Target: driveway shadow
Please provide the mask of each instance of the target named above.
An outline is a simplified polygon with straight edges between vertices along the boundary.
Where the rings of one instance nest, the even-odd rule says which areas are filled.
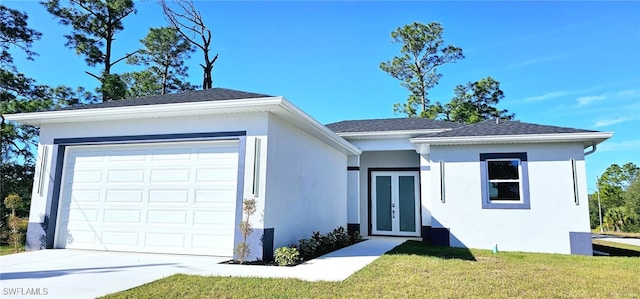
[[[174,263],[157,263],[155,264],[148,264],[124,266],[104,267],[77,268],[69,269],[37,271],[14,272],[0,273],[0,280],[25,279],[47,278],[67,275],[76,274],[98,274],[103,273],[118,272],[133,268],[167,266],[176,266],[179,268],[187,268]]]

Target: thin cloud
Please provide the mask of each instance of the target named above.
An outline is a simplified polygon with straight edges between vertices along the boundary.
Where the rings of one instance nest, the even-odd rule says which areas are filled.
[[[551,99],[569,95],[571,94],[571,92],[565,91],[554,91],[556,92],[552,92],[546,93],[542,95],[530,97],[523,99],[524,102],[536,102],[543,101]]]
[[[621,97],[632,97],[640,95],[640,90],[636,89],[629,89],[625,90],[617,91],[615,95]]]
[[[601,145],[598,147],[598,151],[604,152],[619,151],[639,151],[640,147],[640,139],[635,139],[637,140],[630,140],[619,142],[606,142]]]
[[[597,121],[594,125],[594,127],[604,127],[613,125],[628,121],[635,120],[635,118],[631,117],[617,117],[619,118],[607,119]]]
[[[605,94],[601,94],[603,95],[593,96],[585,96],[577,98],[578,106],[584,106],[590,104],[594,102],[603,100],[607,98],[607,95]]]
[[[561,54],[557,55],[542,57],[531,59],[504,67],[502,70],[510,70],[517,69],[533,65],[547,62],[563,58],[570,56],[570,54],[564,53],[566,54]]]

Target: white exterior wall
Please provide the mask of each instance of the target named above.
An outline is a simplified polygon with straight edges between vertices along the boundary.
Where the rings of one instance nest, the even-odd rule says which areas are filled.
[[[432,166],[428,154],[426,155],[420,155],[420,181],[421,213],[421,222],[422,226],[430,226],[432,225],[431,221],[432,217],[431,208],[432,204],[431,195],[431,191],[433,188],[431,184],[432,182],[432,174],[431,167],[439,167],[438,163]]]
[[[40,129],[40,135],[33,192],[30,210],[29,222],[29,230],[27,236],[28,242],[37,243],[40,236],[40,225],[44,220],[47,209],[47,203],[52,200],[55,167],[57,163],[57,154],[58,146],[53,144],[54,139],[65,138],[72,138],[169,134],[182,134],[216,132],[246,131],[246,142],[245,161],[239,161],[244,167],[243,195],[247,197],[252,195],[253,177],[254,142],[256,138],[262,139],[263,151],[266,146],[268,113],[252,113],[208,116],[204,115],[199,116],[168,118],[154,118],[121,120],[110,122],[93,122],[89,124],[75,123],[63,123],[43,125]],[[251,221],[254,228],[263,228],[259,213],[264,210],[264,201],[258,197],[256,214]],[[255,255],[261,257],[262,248],[259,244],[259,237],[249,241]],[[42,168],[45,173],[40,176],[41,163],[45,163]],[[46,147],[46,161],[41,160]],[[266,151],[260,163],[265,164]],[[235,239],[239,240],[240,236],[237,230]],[[29,249],[38,249],[32,243]],[[264,191],[264,179],[261,184]],[[264,172],[265,167],[259,168]],[[259,176],[265,178],[264,173]],[[45,248],[43,243],[40,248]]]
[[[360,213],[359,209],[360,201],[360,174],[359,170],[349,170],[347,174],[347,220],[349,224],[355,224],[360,223]],[[351,155],[353,156],[348,156],[348,167],[360,167],[360,156]]]
[[[268,127],[268,146],[266,172],[266,184],[265,195],[266,205],[264,213],[264,228],[274,228],[274,249],[294,243],[303,238],[309,238],[313,231],[328,232],[339,226],[347,227],[347,156],[333,148],[328,146],[274,115],[270,115]]]
[[[419,156],[415,150],[401,151],[367,151],[362,153],[360,157],[360,230],[361,235],[365,236],[369,236],[369,168],[405,168],[409,167],[416,168],[420,166]]]
[[[583,148],[582,144],[530,144],[522,145],[431,146],[431,189],[429,193],[431,199],[432,227],[450,228],[450,246],[489,249],[497,243],[499,250],[562,253],[571,253],[569,232],[590,232],[589,222],[586,179]],[[530,209],[482,209],[480,153],[500,153],[502,152],[527,152],[528,163]],[[579,196],[580,200],[578,206],[574,201],[574,193],[571,158],[576,159]],[[440,174],[438,161],[445,161],[445,203],[440,202]]]
[[[414,150],[414,146],[410,142],[408,136],[403,138],[376,139],[349,139],[349,142],[356,146],[363,151],[387,151],[410,150]]]

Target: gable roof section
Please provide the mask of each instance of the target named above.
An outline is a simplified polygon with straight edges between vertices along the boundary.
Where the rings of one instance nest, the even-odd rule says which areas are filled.
[[[424,118],[392,118],[388,119],[378,119],[356,120],[349,120],[325,125],[336,133],[369,132],[392,131],[429,130],[444,130],[464,126],[461,124],[452,122],[428,119]]]
[[[240,99],[262,98],[273,97],[269,95],[235,90],[223,88],[212,88],[212,89],[184,92],[127,99],[91,104],[66,107],[52,110],[54,111],[65,110],[92,109],[97,108],[123,107],[165,104],[198,102],[207,101],[214,101]]]
[[[221,88],[215,88],[207,90],[175,94],[171,94],[93,104],[47,111],[3,115],[8,120],[39,127],[44,124],[63,123],[86,123],[124,119],[158,118],[163,117],[187,117],[197,115],[215,115],[237,113],[270,112],[288,121],[305,132],[332,147],[348,155],[357,155],[361,153],[359,149],[324,126],[281,96],[272,96]]]
[[[553,126],[543,125],[514,121],[499,120],[497,123],[495,119],[487,120],[477,123],[464,126],[451,130],[428,135],[420,136],[421,137],[448,137],[471,136],[490,136],[513,135],[546,134],[575,133],[579,133],[598,132],[587,130],[570,128]]]
[[[495,120],[487,120],[482,122],[461,127],[446,131],[421,135],[410,140],[419,152],[424,153],[429,151],[428,146],[433,145],[453,145],[476,144],[502,144],[525,143],[546,143],[569,142],[577,142],[582,143],[585,148],[596,145],[611,137],[613,133],[554,126],[541,125],[515,121]]]
[[[419,118],[392,118],[390,119],[378,119],[356,120],[343,121],[326,125],[338,135],[347,139],[399,139],[410,138],[426,134],[440,132],[463,126],[462,124],[452,122]]]

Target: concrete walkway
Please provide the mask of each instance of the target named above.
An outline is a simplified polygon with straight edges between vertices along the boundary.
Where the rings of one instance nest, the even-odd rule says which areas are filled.
[[[216,257],[92,251],[61,249],[55,250],[43,250],[0,256],[0,298],[24,298],[32,296],[50,298],[92,298],[128,289],[179,273],[201,275],[248,277],[296,278],[311,281],[323,280],[328,281],[342,281],[370,263],[389,250],[402,243],[404,239],[389,238],[368,240],[323,256],[294,267],[256,266],[218,264],[229,259]]]
[[[219,265],[213,268],[190,272],[190,274],[222,276],[242,277],[285,278],[295,278],[308,281],[342,281],[366,266],[385,253],[404,242],[404,239],[390,238],[372,239],[333,252],[294,267],[255,266],[243,265]]]

